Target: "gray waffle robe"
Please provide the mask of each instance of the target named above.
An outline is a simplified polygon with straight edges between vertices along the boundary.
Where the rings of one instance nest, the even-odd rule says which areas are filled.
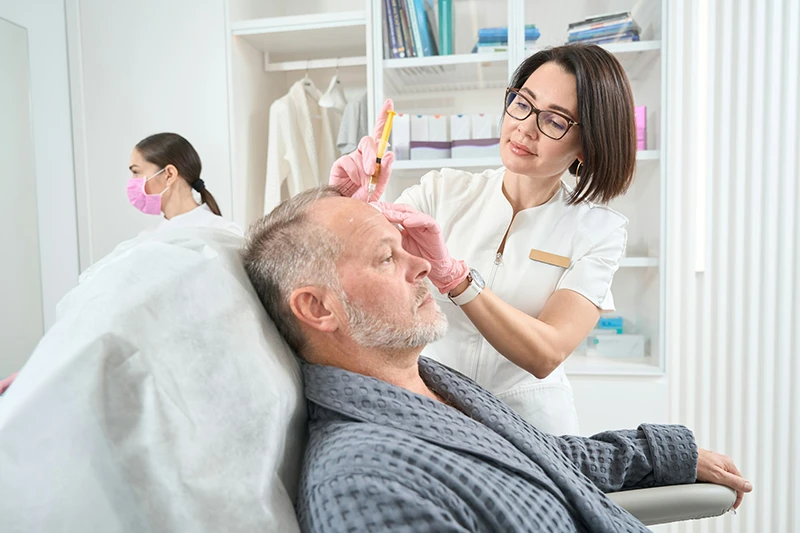
[[[437,532],[598,532],[649,531],[644,525],[605,496],[603,492],[696,482],[697,448],[693,434],[683,426],[643,424],[636,430],[611,431],[588,437],[546,435],[522,419],[498,399],[466,377],[434,361],[420,357],[419,371],[426,384],[455,408],[376,379],[332,367],[304,364],[305,391],[309,408],[309,440],[297,503],[297,516],[304,532]]]

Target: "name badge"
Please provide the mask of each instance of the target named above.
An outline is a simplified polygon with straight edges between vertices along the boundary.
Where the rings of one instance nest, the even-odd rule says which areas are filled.
[[[540,250],[532,249],[530,252],[529,257],[531,260],[564,268],[568,268],[571,262],[570,258],[546,252]]]

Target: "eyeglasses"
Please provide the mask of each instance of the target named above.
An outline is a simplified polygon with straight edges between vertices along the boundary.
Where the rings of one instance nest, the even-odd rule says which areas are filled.
[[[505,98],[505,112],[514,119],[522,121],[528,118],[531,114],[535,113],[537,118],[537,127],[544,135],[555,140],[559,140],[564,137],[572,126],[580,127],[579,123],[574,121],[565,115],[554,111],[539,110],[531,103],[529,99],[520,93],[519,90],[512,88],[507,88]]]

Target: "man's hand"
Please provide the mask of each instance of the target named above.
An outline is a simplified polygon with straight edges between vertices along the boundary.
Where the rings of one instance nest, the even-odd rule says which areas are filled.
[[[698,456],[697,481],[719,484],[729,487],[737,492],[737,497],[733,507],[737,509],[741,504],[744,494],[751,492],[753,488],[751,483],[744,479],[731,458],[718,453],[703,449],[699,449]]]

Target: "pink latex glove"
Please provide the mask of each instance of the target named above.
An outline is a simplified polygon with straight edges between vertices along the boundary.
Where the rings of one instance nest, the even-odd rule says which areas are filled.
[[[10,386],[16,378],[18,376],[18,372],[15,372],[8,377],[0,381],[0,394],[3,394]]]
[[[416,211],[413,207],[402,204],[394,204],[382,202],[371,203],[381,210],[388,221],[394,224],[399,224],[405,229],[402,233],[402,246],[408,253],[427,260],[432,265],[428,277],[439,290],[441,294],[447,294],[467,278],[469,270],[464,261],[453,259],[447,248],[438,223],[429,215]]]
[[[372,137],[368,136],[363,137],[355,151],[336,160],[332,166],[328,185],[338,188],[344,195],[363,201],[367,201],[369,183],[376,168],[376,157],[377,149],[389,111],[394,109],[392,99],[386,99],[375,124]],[[381,162],[381,168],[375,190],[372,195],[371,200],[378,200],[385,191],[391,171],[391,167],[394,160],[394,153],[388,150],[384,155]]]

